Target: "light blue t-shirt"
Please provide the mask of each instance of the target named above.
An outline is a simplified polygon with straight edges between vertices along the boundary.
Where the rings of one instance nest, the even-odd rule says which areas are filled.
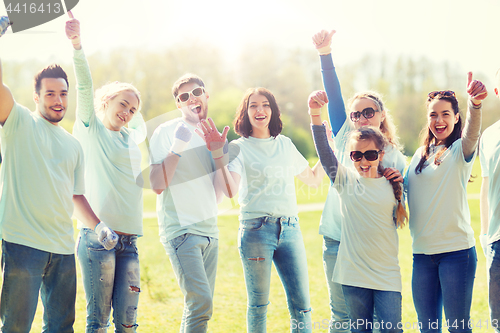
[[[342,217],[340,205],[340,198],[335,186],[330,186],[320,222],[319,230],[319,234],[323,235],[338,241],[341,241],[341,235]],[[336,156],[341,164],[347,167],[354,167],[350,157],[350,151],[348,146],[349,136],[352,130],[350,123],[346,121],[334,139],[336,150]],[[391,145],[388,145],[385,149],[385,153],[381,164],[385,167],[392,167],[398,169],[403,176],[406,160],[403,154],[398,149]]]
[[[61,127],[54,125],[21,105],[15,103],[6,121],[0,130],[3,161],[0,176],[0,213],[1,235],[4,240],[48,252],[62,254],[74,254],[73,222],[71,218],[73,211],[73,195],[84,195],[84,167],[83,152],[79,142],[70,134]]]
[[[470,215],[466,188],[471,172],[474,160],[474,155],[468,163],[464,158],[462,147],[462,139],[457,139],[440,158],[440,166],[434,163],[436,154],[443,146],[431,146],[431,153],[426,163],[426,166],[419,175],[415,173],[415,168],[420,160],[424,146],[417,149],[405,174],[405,186],[410,214],[409,219],[409,226],[413,240],[413,253],[430,255],[468,249],[475,245],[474,235],[470,223]]]
[[[342,213],[344,218],[342,223],[342,239],[333,275],[333,281],[346,285],[377,290],[401,292],[402,288],[400,269],[398,259],[398,237],[397,230],[394,220],[395,210],[397,205],[392,186],[385,177],[375,178],[364,178],[353,168],[346,168],[340,163],[334,185],[340,197]]]
[[[89,67],[83,51],[74,50],[74,63],[77,82],[77,118],[74,125],[73,134],[80,142],[83,148],[85,156],[85,177],[86,197],[95,214],[113,230],[130,234],[142,235],[142,218],[143,202],[142,197],[143,189],[135,182],[141,171],[141,153],[131,134],[133,130],[123,126],[120,131],[112,131],[107,129],[96,115],[94,109],[92,80]],[[86,226],[78,220],[78,229]]]
[[[309,165],[307,160],[303,157],[289,138],[279,134],[276,138],[272,137],[264,139],[250,137],[246,138],[242,137],[232,142],[240,148],[238,156],[229,163],[228,170],[241,176],[239,189],[240,221],[264,216],[285,217],[298,217],[298,212],[294,177],[304,171]]]
[[[480,160],[482,172],[482,177],[489,177],[488,205],[489,226],[488,231],[488,243],[492,243],[500,239],[500,121],[498,121],[486,129],[483,133],[480,142]]]
[[[213,182],[215,175],[215,164],[212,157],[203,140],[198,134],[194,133],[195,127],[180,118],[176,118],[161,125],[154,132],[150,142],[151,164],[161,164],[170,151],[174,137],[174,130],[179,122],[183,122],[193,134],[179,161],[172,180],[167,188],[157,197],[157,206],[160,240],[164,243],[183,234],[188,233],[204,236],[218,238],[217,217],[217,207],[216,196]]]

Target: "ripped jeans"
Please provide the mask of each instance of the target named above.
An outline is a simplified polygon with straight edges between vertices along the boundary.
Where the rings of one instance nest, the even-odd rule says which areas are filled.
[[[311,332],[311,311],[306,254],[298,219],[294,217],[263,217],[240,221],[238,241],[238,246],[244,270],[248,301],[247,316],[247,332],[266,332],[267,309],[269,298],[272,261],[274,263],[283,285],[285,291],[290,317],[290,322],[283,325],[290,326],[290,332]]]
[[[119,239],[115,248],[108,251],[104,249],[97,239],[97,234],[91,229],[83,228],[80,233],[77,249],[77,253],[81,268],[87,303],[87,318],[86,333],[96,332],[105,333],[110,325],[109,321],[111,309],[113,306],[113,320],[115,327],[115,332],[136,332],[137,325],[136,320],[140,289],[140,271],[138,250],[136,244],[138,236],[131,236],[119,235]]]

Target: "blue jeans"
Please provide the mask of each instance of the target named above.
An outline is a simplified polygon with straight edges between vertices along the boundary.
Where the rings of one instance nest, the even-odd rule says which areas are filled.
[[[288,307],[291,319],[290,324],[291,332],[311,332],[311,314],[306,253],[299,224],[295,217],[287,218],[260,217],[241,221],[239,231],[238,246],[244,270],[248,301],[247,316],[247,332],[266,332],[267,308],[269,301],[271,270],[273,261],[285,290]]]
[[[208,328],[208,321],[211,319],[213,310],[213,301],[218,255],[218,240],[214,238],[186,233],[162,244],[169,256],[173,269],[184,297],[184,308],[180,330],[181,333],[188,332],[206,332]]]
[[[491,325],[495,330],[496,332],[500,332],[500,264],[500,240],[488,245],[487,256],[487,268],[488,272],[489,292],[489,301]]]
[[[105,332],[110,325],[109,321],[111,309],[113,306],[113,320],[115,327],[115,332],[121,332],[125,333],[136,332],[136,321],[140,287],[140,274],[139,257],[137,247],[137,235],[130,236],[120,235],[117,245],[111,250],[105,250],[98,240],[97,235],[93,230],[84,227],[80,232],[79,241],[77,247],[77,253],[81,268],[87,304],[87,318],[86,333]]]
[[[431,255],[419,254],[413,254],[413,261],[412,286],[413,299],[422,333],[433,332],[441,332],[443,306],[449,332],[473,332],[468,326],[472,298],[473,286],[477,262],[477,257],[475,247],[469,249]]]
[[[376,329],[383,333],[395,332],[402,332],[401,313],[402,312],[401,303],[402,297],[400,292],[376,290],[352,286],[342,285],[342,287],[351,323],[350,328],[352,332],[372,332]],[[374,322],[373,316],[375,308],[378,322]]]
[[[39,291],[44,308],[43,321],[43,333],[74,332],[73,325],[75,317],[76,283],[76,271],[74,255],[63,255],[43,251],[22,245],[8,242],[3,239],[2,248],[3,283],[0,304],[0,314],[2,322],[1,331],[12,333],[29,333],[37,307]]]
[[[329,333],[345,333],[349,332],[349,319],[346,304],[341,285],[333,281],[333,272],[336,264],[338,251],[339,250],[340,242],[324,235],[323,250],[323,263],[327,284],[329,294],[331,314],[331,319],[329,327]]]

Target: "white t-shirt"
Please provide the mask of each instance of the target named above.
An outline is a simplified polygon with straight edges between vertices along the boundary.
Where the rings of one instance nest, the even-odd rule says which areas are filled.
[[[470,223],[470,214],[468,205],[466,188],[471,172],[474,160],[474,155],[468,163],[463,157],[462,140],[458,139],[451,145],[441,157],[441,162],[439,166],[434,163],[436,154],[443,146],[430,148],[432,153],[426,163],[427,165],[420,174],[415,174],[415,168],[420,160],[423,148],[417,149],[405,174],[405,186],[410,214],[409,225],[413,241],[413,254],[437,254],[468,249],[475,245],[474,235]]]
[[[0,213],[1,235],[4,240],[48,252],[60,254],[74,254],[74,242],[72,217],[73,209],[73,195],[84,195],[84,166],[83,153],[80,143],[70,134],[61,127],[54,125],[21,105],[15,103],[4,125],[0,127],[1,145],[3,160],[0,176]]]
[[[488,206],[489,226],[488,233],[488,242],[492,243],[500,239],[500,121],[497,121],[496,123],[486,129],[483,133],[480,142],[480,160],[482,172],[482,177],[489,177]]]
[[[203,236],[218,238],[217,219],[217,206],[215,190],[213,184],[215,173],[215,164],[210,152],[202,138],[194,132],[195,127],[185,122],[181,117],[160,125],[154,132],[150,142],[150,152],[152,164],[161,164],[170,151],[174,136],[174,130],[179,122],[183,122],[192,133],[192,138],[185,149],[179,162],[172,180],[168,187],[158,196],[157,205],[160,239],[162,243],[186,233],[191,233]]]
[[[342,217],[340,205],[340,198],[335,186],[330,186],[329,190],[320,221],[319,234],[326,236],[335,240],[340,241],[341,235]],[[348,141],[352,128],[347,120],[334,138],[336,150],[335,154],[341,164],[347,167],[353,167],[353,163],[350,158],[350,151],[348,148]],[[406,160],[403,154],[392,145],[388,145],[385,149],[385,152],[382,163],[383,167],[392,167],[398,169],[403,176]]]
[[[289,138],[280,134],[276,138],[272,137],[265,139],[250,137],[246,138],[242,137],[232,142],[239,147],[239,154],[229,163],[228,170],[241,175],[239,190],[240,220],[245,220],[263,216],[278,216],[298,217],[298,211],[296,197],[294,177],[304,171],[309,165],[307,161],[300,153]]]
[[[378,290],[401,292],[402,288],[400,269],[398,259],[398,237],[397,230],[394,220],[395,211],[397,204],[391,184],[385,177],[375,178],[364,178],[353,168],[347,168],[340,164],[333,186],[337,189],[340,197],[343,219],[341,240],[338,256],[333,275],[333,280],[338,283],[346,285]]]

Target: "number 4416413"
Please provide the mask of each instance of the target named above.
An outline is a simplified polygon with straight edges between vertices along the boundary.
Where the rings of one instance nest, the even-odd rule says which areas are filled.
[[[59,2],[50,3],[50,2],[38,4],[34,3],[21,3],[7,3],[6,10],[8,14],[13,12],[25,14],[45,13],[43,12],[49,13],[53,13],[58,14],[62,12],[62,8]]]

